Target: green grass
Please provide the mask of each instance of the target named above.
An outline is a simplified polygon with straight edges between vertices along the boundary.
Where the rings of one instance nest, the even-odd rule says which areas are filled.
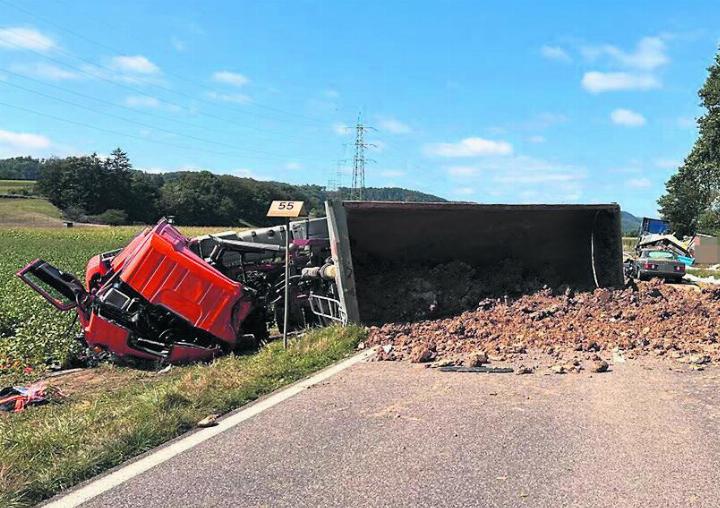
[[[35,183],[35,181],[27,180],[0,180],[0,194],[10,194],[25,193],[32,194]]]
[[[39,198],[31,198],[27,199],[17,198],[0,198],[0,226],[62,226],[61,212],[47,200]]]
[[[0,450],[3,455],[0,464],[0,506],[15,507],[30,506],[60,491],[146,451],[192,428],[197,421],[210,414],[227,412],[291,382],[298,380],[349,355],[365,334],[364,328],[348,327],[315,330],[292,342],[287,352],[278,341],[254,355],[224,357],[208,365],[199,365],[173,369],[165,376],[148,376],[127,386],[112,391],[80,392],[64,403],[27,409],[24,413],[0,418]]]
[[[699,268],[687,267],[686,272],[695,276],[704,278],[712,276],[716,278],[720,279],[720,270],[713,270],[706,268]]]

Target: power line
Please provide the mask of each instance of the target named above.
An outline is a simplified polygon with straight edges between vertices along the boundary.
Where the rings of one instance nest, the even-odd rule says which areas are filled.
[[[52,119],[58,121],[102,132],[125,137],[143,142],[153,143],[185,150],[205,152],[205,153],[224,156],[233,155],[232,153],[206,149],[193,146],[186,146],[159,140],[150,139],[123,132],[96,126],[46,113],[16,105],[3,102],[0,102],[0,106],[3,106]],[[249,158],[262,160],[262,158],[251,156]]]
[[[23,8],[5,0],[0,0],[0,3],[2,3],[27,14],[57,28],[97,46],[102,47],[117,54],[122,54],[125,52],[106,44],[96,41],[54,22],[27,9]],[[314,118],[301,114],[254,102],[250,105],[263,109],[286,115],[304,119],[319,125],[325,125],[320,119]],[[156,84],[150,83],[149,84],[161,89],[184,97],[214,105],[212,102],[186,94],[182,92]],[[213,91],[203,85],[199,84],[193,80],[172,72],[165,71],[166,73],[179,79],[192,84],[204,90]],[[89,64],[95,66],[96,64],[76,55],[70,55],[71,57],[76,58]],[[249,112],[231,105],[231,108],[244,114],[253,114]],[[265,116],[265,118],[276,120],[275,118]],[[64,54],[69,55],[69,53],[61,50]],[[108,69],[104,65],[100,67]]]
[[[176,136],[185,138],[205,143],[228,148],[239,155],[247,156],[248,155],[240,151],[233,145],[217,141],[210,140],[192,135],[179,133],[175,131],[130,119],[122,116],[111,113],[105,112],[80,104],[47,94],[5,81],[0,81],[0,85],[4,85],[9,86],[63,103],[98,114],[113,118],[147,128],[152,129]],[[269,152],[259,150],[245,149],[252,153],[257,153],[269,156],[275,159],[284,159]]]
[[[201,128],[205,131],[215,132],[223,134],[227,134],[227,130],[220,129],[197,125],[178,118],[161,115],[153,112],[133,108],[104,99],[76,91],[37,79],[15,72],[3,68],[0,72],[10,75],[29,81],[70,94],[87,99],[116,108],[126,110],[135,114],[139,114],[171,122],[175,124],[185,125],[194,128]]]
[[[0,106],[3,106],[53,119],[59,121],[87,128],[103,132],[130,138],[145,142],[155,143],[182,149],[197,151],[201,151],[217,155],[232,155],[225,152],[221,152],[199,148],[179,145],[158,140],[153,140],[114,130],[100,127],[68,119],[16,105],[3,102],[0,102]]]
[[[6,41],[10,45],[22,50],[28,51],[57,64],[98,80],[104,81],[113,85],[133,92],[142,96],[157,100],[157,101],[175,108],[184,109],[184,107],[174,102],[161,98],[155,97],[140,89],[110,79],[98,74],[91,73],[86,70],[74,65],[67,63],[35,50],[28,48]],[[212,118],[235,125],[241,128],[261,132],[272,133],[266,129],[262,129],[241,124],[229,119],[203,111],[198,111],[198,114]],[[86,62],[93,67],[101,67],[106,70],[113,70],[106,67],[98,66],[94,63],[80,57],[74,57]],[[208,101],[204,101],[214,106],[217,105]],[[197,99],[188,95],[193,100]]]

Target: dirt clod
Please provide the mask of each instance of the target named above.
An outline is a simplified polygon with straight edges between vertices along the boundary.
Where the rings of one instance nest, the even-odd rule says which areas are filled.
[[[523,365],[519,365],[515,370],[515,374],[518,375],[531,374],[534,372],[534,368]]]
[[[589,370],[592,372],[599,373],[605,372],[607,371],[609,366],[607,362],[603,360],[597,360],[592,363]]]
[[[410,361],[413,363],[425,363],[430,362],[435,358],[435,353],[426,346],[419,346],[414,348],[410,356]]]
[[[463,365],[467,367],[478,367],[488,362],[488,358],[485,352],[480,351],[478,352],[474,352],[467,355],[466,356],[463,361]]]

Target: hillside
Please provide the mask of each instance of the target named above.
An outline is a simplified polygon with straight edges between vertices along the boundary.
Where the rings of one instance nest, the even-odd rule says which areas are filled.
[[[642,219],[637,217],[626,211],[621,211],[621,227],[623,236],[636,236],[638,233],[642,223]]]
[[[27,226],[34,226],[55,227],[63,225],[61,218],[62,214],[59,210],[45,199],[37,198],[6,198],[0,198],[0,226],[10,226],[14,227]]]

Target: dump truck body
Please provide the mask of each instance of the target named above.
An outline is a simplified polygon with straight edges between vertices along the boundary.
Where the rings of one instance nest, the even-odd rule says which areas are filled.
[[[418,279],[419,292],[432,293],[433,289],[422,283],[434,268],[453,263],[447,276],[457,276],[458,262],[475,272],[476,280],[482,280],[484,275],[495,274],[502,280],[502,271],[515,270],[523,281],[534,279],[542,285],[580,289],[621,286],[623,282],[620,210],[618,204],[600,205],[485,205],[462,203],[334,202],[327,206],[331,235],[340,240],[333,242],[344,285],[351,290],[342,292],[346,307],[358,309],[352,317],[360,322],[375,323],[387,320],[389,307],[400,298],[409,296],[398,289],[408,277]],[[486,279],[488,297],[496,297],[523,291],[523,287],[504,287],[502,281]],[[442,308],[433,313],[420,313],[419,318],[444,314]],[[443,283],[443,274],[438,272],[436,279]],[[339,229],[333,236],[332,228]],[[401,281],[393,274],[400,274]]]

